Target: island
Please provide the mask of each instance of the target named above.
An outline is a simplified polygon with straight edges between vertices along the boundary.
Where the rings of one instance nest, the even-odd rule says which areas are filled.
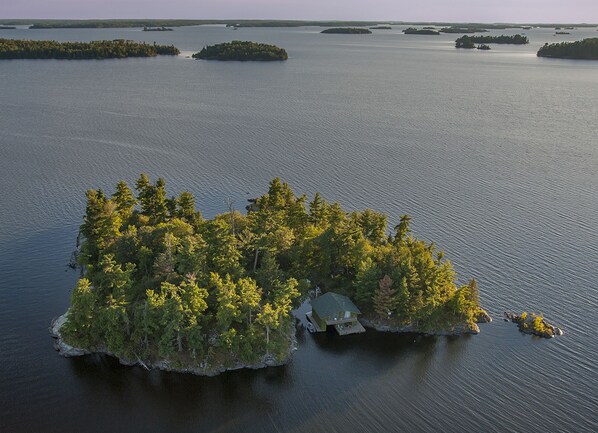
[[[404,34],[425,35],[440,35],[440,32],[435,30],[429,29],[419,29],[411,27],[410,28],[404,29],[403,32]]]
[[[537,51],[537,57],[545,57],[567,59],[590,60],[598,60],[598,38],[588,38],[580,41],[549,44],[547,43]]]
[[[516,34],[517,35],[508,36],[504,35],[498,36],[470,36],[466,35],[459,38],[455,41],[455,48],[464,48],[468,49],[475,48],[475,43],[482,44],[494,43],[497,44],[528,44],[529,42],[528,38],[524,35]]]
[[[232,61],[281,61],[289,59],[286,51],[282,48],[272,45],[247,41],[240,41],[236,40],[231,42],[218,44],[204,47],[201,51],[192,55],[193,58],[207,60]]]
[[[137,57],[153,57],[159,55],[179,55],[179,50],[172,45],[162,45],[141,43],[128,40],[107,40],[87,42],[62,42],[42,40],[38,41],[28,40],[0,39],[0,59],[69,59],[73,60],[102,59]]]
[[[143,31],[153,31],[157,32],[166,31],[173,31],[173,29],[168,27],[163,26],[159,27],[153,27],[145,26],[143,29]]]
[[[370,34],[372,33],[369,29],[365,28],[345,27],[334,27],[336,28],[331,28],[321,31],[321,33],[326,34]]]
[[[13,26],[8,26],[0,25],[0,30],[13,30],[17,28]]]
[[[393,28],[390,26],[375,26],[373,27],[369,27],[369,29],[374,30],[390,30]]]
[[[486,32],[489,30],[482,28],[472,28],[450,27],[445,27],[440,29],[441,34],[442,33],[449,33],[466,34],[473,33]]]
[[[527,334],[531,334],[545,338],[554,338],[552,337],[563,335],[564,333],[561,329],[549,323],[544,319],[542,314],[529,313],[524,312],[519,315],[512,313],[504,312],[505,321],[511,321],[517,324],[520,331]]]
[[[554,35],[571,35],[569,34],[571,33],[562,31],[558,31],[554,33],[556,34]]]
[[[491,50],[490,46],[489,46],[485,44],[481,44],[477,46],[477,49],[480,50]]]
[[[354,301],[364,316],[366,326],[393,332],[416,332],[440,335],[457,335],[480,332],[475,322],[490,320],[479,304],[479,290],[475,279],[458,286],[452,264],[434,244],[415,238],[411,232],[409,216],[403,215],[391,231],[387,231],[388,216],[369,209],[347,212],[337,203],[327,201],[317,192],[309,203],[306,195],[296,195],[287,184],[277,178],[271,181],[265,194],[249,201],[245,215],[230,206],[227,212],[206,220],[196,208],[196,198],[187,190],[169,198],[162,178],[152,181],[143,173],[135,182],[136,195],[125,181],[120,181],[110,196],[100,189],[89,189],[86,194],[86,210],[80,230],[82,242],[76,257],[83,273],[71,293],[71,306],[65,314],[52,321],[51,332],[57,338],[56,347],[65,356],[104,353],[118,358],[123,364],[208,375],[239,368],[257,368],[285,363],[296,348],[294,319],[291,311],[314,291],[337,294],[331,296]]]

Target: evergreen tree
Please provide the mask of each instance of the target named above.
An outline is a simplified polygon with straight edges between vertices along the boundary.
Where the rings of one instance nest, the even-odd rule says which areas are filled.
[[[379,282],[379,286],[372,299],[374,310],[381,318],[390,318],[396,308],[397,304],[396,293],[392,286],[393,282],[387,274]]]

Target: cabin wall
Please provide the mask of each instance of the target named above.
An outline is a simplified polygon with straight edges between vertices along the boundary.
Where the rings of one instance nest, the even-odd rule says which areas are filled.
[[[319,317],[315,310],[312,309],[312,318],[317,322],[318,326],[322,329],[326,329],[327,325],[325,320]]]

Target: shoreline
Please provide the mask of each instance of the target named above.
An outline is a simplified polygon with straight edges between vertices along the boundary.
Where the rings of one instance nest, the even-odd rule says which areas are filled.
[[[67,358],[97,354],[109,356],[118,360],[121,365],[128,366],[140,366],[149,371],[155,369],[168,372],[183,373],[212,377],[230,371],[245,369],[257,370],[262,368],[283,366],[289,363],[293,354],[297,349],[298,344],[295,325],[294,321],[291,322],[289,329],[290,346],[287,355],[282,361],[278,361],[271,355],[264,355],[258,362],[250,364],[238,363],[230,367],[222,365],[210,367],[177,367],[171,366],[167,360],[147,361],[140,359],[135,360],[124,358],[102,349],[93,351],[72,346],[64,342],[60,331],[62,327],[66,322],[69,310],[62,315],[51,319],[49,330],[51,337],[55,339],[54,346],[55,350],[62,356]]]
[[[459,323],[450,328],[442,328],[435,331],[425,331],[412,324],[400,326],[379,319],[366,317],[360,317],[359,320],[364,327],[380,332],[399,333],[410,333],[431,336],[453,336],[476,335],[480,333],[480,329],[477,323],[488,323],[492,322],[492,319],[484,310],[483,313],[478,313],[477,322],[472,325],[465,323]]]

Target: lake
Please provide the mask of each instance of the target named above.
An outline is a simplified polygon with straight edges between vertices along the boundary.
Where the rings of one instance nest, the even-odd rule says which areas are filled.
[[[128,431],[143,432],[209,432],[598,431],[598,323],[598,62],[537,58],[534,53],[546,42],[596,37],[596,29],[572,30],[570,35],[555,35],[552,29],[527,30],[531,43],[525,46],[495,45],[490,52],[454,49],[455,35],[425,36],[401,34],[402,26],[368,35],[322,35],[319,28],[242,28],[235,31],[219,26],[201,26],[160,33],[134,29],[0,30],[0,37],[66,40],[129,39],[176,44],[183,56],[99,61],[11,60],[0,64],[0,432]],[[205,217],[226,211],[228,199],[241,211],[248,199],[264,193],[270,179],[279,175],[299,193],[320,193],[350,209],[371,208],[388,213],[393,226],[404,212],[413,217],[412,229],[418,237],[434,241],[454,264],[461,284],[474,276],[479,282],[482,302],[495,320],[477,335],[458,338],[382,334],[370,331],[358,336],[314,335],[298,330],[299,349],[288,366],[256,371],[239,371],[208,378],[125,367],[104,356],[64,359],[55,352],[47,329],[51,319],[65,312],[78,273],[66,269],[85,207],[85,189],[101,187],[110,191],[120,178],[132,182],[141,172],[164,177],[170,192],[192,191]],[[288,51],[289,61],[278,63],[206,62],[185,58],[206,45],[235,39],[277,44]],[[501,321],[502,311],[537,311],[566,332],[563,337],[547,340],[520,334],[514,324]],[[515,34],[514,29],[489,34]]]

